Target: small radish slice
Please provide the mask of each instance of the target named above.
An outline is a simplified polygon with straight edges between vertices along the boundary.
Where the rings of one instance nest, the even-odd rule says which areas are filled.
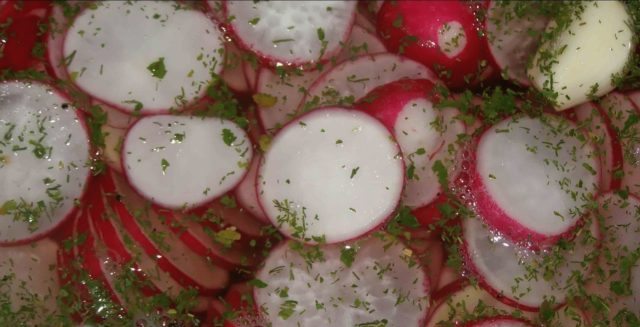
[[[239,50],[232,42],[227,42],[225,45],[225,59],[223,69],[220,75],[230,89],[238,93],[244,93],[248,92],[253,88],[249,85],[245,76],[244,67],[244,61],[241,50]]]
[[[383,42],[373,33],[358,25],[354,25],[348,40],[343,46],[342,50],[337,57],[335,61],[340,62],[349,59],[353,60],[356,56],[366,54],[372,54],[386,52],[386,48]]]
[[[106,125],[116,128],[124,129],[128,128],[138,120],[137,114],[133,114],[103,103],[95,99],[90,101],[93,106],[99,106],[107,115],[107,120]]]
[[[202,12],[184,6],[172,1],[136,2],[106,1],[81,12],[75,19],[65,36],[63,54],[67,61],[67,70],[77,86],[100,101],[128,112],[157,113],[178,109],[202,96],[211,80],[211,73],[219,73],[222,68],[223,60],[218,50],[223,48],[221,32],[213,21]],[[175,10],[176,6],[183,10]]]
[[[529,86],[530,82],[526,74],[527,66],[532,56],[538,48],[540,38],[550,18],[541,15],[537,16],[528,12],[519,16],[515,10],[516,3],[491,0],[486,14],[485,25],[485,30],[487,34],[488,47],[495,63],[508,78],[523,86]]]
[[[602,96],[614,89],[613,76],[624,73],[625,66],[629,60],[634,49],[633,42],[633,32],[629,24],[632,20],[624,3],[619,1],[599,1],[584,4],[578,15],[577,11],[570,24],[554,38],[543,43],[535,54],[532,65],[527,72],[532,84],[535,88],[548,94],[553,92],[558,97],[548,99],[553,102],[556,110],[564,110],[588,101],[594,96]],[[548,30],[555,27],[555,22],[549,22]],[[606,56],[607,60],[600,60]]]
[[[356,1],[333,1],[329,3],[314,1],[272,2],[224,1],[224,7],[230,30],[236,36],[236,40],[242,47],[251,51],[270,65],[282,64],[287,65],[300,65],[325,60],[339,51],[349,35],[353,24],[356,7]]]
[[[259,220],[266,223],[270,223],[269,219],[260,205],[259,202],[256,186],[259,166],[262,159],[262,155],[258,154],[253,159],[250,168],[242,182],[236,187],[234,193],[240,205],[241,206]]]
[[[58,246],[55,242],[49,239],[43,239],[27,245],[22,245],[10,247],[0,247],[0,278],[2,285],[3,310],[8,317],[16,318],[5,321],[16,321],[19,317],[27,320],[30,324],[45,325],[46,316],[53,316],[58,310],[57,299],[60,289],[56,265]]]
[[[533,327],[534,325],[522,320],[507,316],[499,316],[497,317],[488,318],[468,323],[463,326],[465,327]]]
[[[591,142],[596,146],[597,152],[597,156],[600,158],[602,170],[602,177],[601,190],[617,189],[620,185],[620,178],[615,178],[614,173],[622,168],[623,163],[622,150],[620,143],[610,119],[601,107],[592,102],[587,102],[576,107],[574,110],[579,125],[586,130]]]
[[[101,126],[102,135],[104,135],[104,148],[102,153],[102,157],[109,167],[115,171],[119,173],[123,173],[122,164],[122,159],[121,155],[122,151],[122,145],[124,141],[126,134],[127,130],[112,127],[106,124]]]
[[[175,237],[169,227],[166,218],[156,212],[153,208],[149,208],[143,199],[130,189],[118,176],[112,175],[112,181],[105,179],[104,189],[108,193],[119,195],[119,200],[111,197],[110,204],[114,212],[118,215],[119,220],[125,229],[150,257],[154,257],[159,267],[164,270],[185,287],[193,287],[204,293],[209,293],[224,288],[228,280],[228,272],[214,265],[205,258],[198,255],[192,251]]]
[[[70,80],[69,76],[65,67],[65,60],[63,50],[64,40],[64,36],[68,27],[71,23],[69,18],[64,15],[64,5],[55,3],[57,4],[53,4],[49,12],[49,24],[46,37],[46,49],[47,63],[46,67],[52,77],[64,80]],[[78,6],[79,1],[70,1],[66,4],[72,7]]]
[[[293,121],[283,128],[272,140],[259,171],[258,193],[260,202],[270,220],[286,235],[307,242],[321,242],[334,243],[356,238],[377,228],[391,216],[399,201],[403,184],[404,169],[399,149],[392,136],[384,126],[372,117],[362,112],[338,107],[331,107],[316,110]]]
[[[564,303],[569,289],[576,287],[574,273],[587,278],[593,258],[591,254],[595,249],[599,236],[598,227],[594,220],[581,229],[571,241],[564,239],[562,245],[542,252],[536,252],[518,246],[501,235],[490,230],[478,219],[464,219],[463,226],[463,236],[465,247],[465,254],[467,262],[482,284],[488,286],[503,301],[527,311],[537,311],[545,300],[557,305]]]
[[[553,321],[553,325],[565,327],[580,327],[589,325],[589,319],[586,314],[583,310],[574,306],[566,305],[556,311],[554,317]]]
[[[418,237],[412,236],[411,239],[405,242],[407,246],[411,249],[414,256],[424,268],[429,279],[429,283],[434,291],[437,289],[442,269],[444,265],[445,253],[443,242],[435,235],[429,235],[425,237]]]
[[[223,4],[223,0],[208,0],[206,1],[209,11],[213,17],[218,23],[222,23],[225,21]]]
[[[438,304],[431,314],[428,322],[425,327],[433,327],[440,326],[444,323],[455,325],[462,325],[465,319],[469,319],[468,313],[488,311],[485,308],[494,308],[494,314],[511,314],[517,311],[528,316],[534,316],[531,314],[525,313],[507,305],[502,303],[494,298],[490,293],[478,286],[472,285],[468,285],[450,294]]]
[[[298,110],[303,112],[317,107],[342,103],[349,104],[359,101],[375,88],[388,83],[405,78],[414,79],[426,79],[436,82],[437,78],[427,67],[415,61],[396,55],[388,53],[364,55],[340,64],[327,71],[314,82],[312,86],[308,89],[308,93],[299,106]]]
[[[179,209],[198,206],[217,198],[235,187],[244,177],[252,157],[252,146],[247,134],[237,125],[229,121],[216,118],[207,118],[180,116],[161,115],[142,118],[130,129],[123,144],[123,167],[130,184],[144,197],[163,207]]]
[[[243,71],[247,84],[252,92],[257,89],[258,78],[260,70],[260,65],[256,62],[251,61],[246,58],[242,63]]]
[[[0,135],[4,135],[0,146],[0,235],[0,244],[28,242],[45,236],[62,223],[76,210],[75,202],[82,197],[89,175],[89,138],[82,118],[64,96],[50,86],[36,82],[20,81],[0,83]]]
[[[379,234],[350,245],[324,245],[317,247],[302,246],[294,241],[287,242],[273,250],[266,260],[263,268],[257,272],[256,277],[265,284],[255,288],[254,297],[262,315],[274,326],[329,326],[383,325],[387,323],[397,326],[423,326],[429,306],[429,286],[427,277],[419,264],[416,265],[407,249],[403,244],[394,241],[386,235]],[[321,253],[321,258],[312,257],[310,263],[308,255],[314,251]]]
[[[378,13],[377,20],[378,32],[386,46],[392,51],[406,56],[420,62],[430,68],[434,68],[445,84],[452,87],[461,87],[470,83],[476,79],[483,56],[480,37],[475,27],[475,19],[473,13],[464,3],[457,1],[405,1],[395,2],[385,1]]]
[[[552,115],[544,115],[538,118],[516,116],[508,118],[489,128],[479,139],[475,153],[475,161],[472,165],[472,175],[471,188],[474,194],[476,210],[484,220],[509,238],[517,242],[531,242],[531,246],[540,246],[552,243],[573,228],[583,215],[588,201],[595,196],[598,188],[600,171],[599,162],[594,148],[571,121]]]

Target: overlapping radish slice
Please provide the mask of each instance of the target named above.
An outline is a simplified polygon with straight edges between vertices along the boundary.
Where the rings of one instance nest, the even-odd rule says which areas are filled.
[[[105,178],[103,187],[106,192],[111,194],[108,200],[121,225],[149,257],[153,257],[158,266],[165,271],[176,281],[185,287],[195,288],[204,293],[210,293],[223,288],[229,280],[228,272],[213,264],[205,257],[200,256],[192,251],[173,234],[166,218],[157,212],[154,208],[150,208],[143,199],[127,186],[126,182],[117,176],[112,174],[112,179]],[[113,198],[114,194],[118,194],[119,198]]]
[[[198,206],[217,198],[235,187],[243,179],[252,158],[252,146],[246,132],[234,123],[223,119],[164,115],[144,117],[129,130],[122,147],[123,168],[130,183],[144,197],[163,207],[175,209]]]
[[[539,47],[527,72],[533,87],[548,94],[554,94],[553,102],[556,110],[564,110],[588,101],[595,96],[599,97],[615,89],[614,76],[623,74],[633,52],[633,32],[629,24],[632,20],[625,4],[619,1],[597,1],[575,7],[575,12],[570,14],[571,21],[564,29],[558,29],[556,22],[551,21],[546,31],[556,35],[547,40]],[[600,60],[606,56],[607,60]]]
[[[298,65],[325,60],[339,51],[348,38],[353,24],[356,7],[356,3],[352,1],[333,1],[329,3],[314,1],[273,2],[225,1],[224,6],[227,22],[237,41],[241,46],[253,52],[271,65],[280,64],[289,64]]]
[[[102,134],[104,137],[104,147],[101,152],[102,158],[110,168],[119,173],[123,173],[122,164],[122,158],[121,156],[123,143],[126,136],[127,129],[115,128],[105,124],[100,127]]]
[[[449,146],[454,147],[458,136],[466,131],[463,123],[455,118],[458,110],[451,108],[442,110],[435,107],[436,101],[434,94],[433,83],[427,80],[400,80],[382,86],[372,91],[357,107],[379,119],[392,131],[402,150],[407,171],[407,180],[402,199],[403,204],[413,208],[423,207],[433,202],[442,190],[436,175],[432,169],[433,164],[437,160],[445,161],[449,153]],[[460,152],[453,148],[452,153]],[[452,178],[456,175],[451,173]]]
[[[64,9],[62,4],[53,4],[49,12],[49,24],[46,39],[46,47],[47,65],[46,67],[51,76],[63,80],[69,80],[69,76],[65,67],[65,60],[63,52],[64,37],[66,30],[70,24],[70,19],[64,15]],[[78,5],[78,2],[74,1],[68,1],[69,6],[74,6]]]
[[[499,316],[495,317],[487,318],[480,320],[468,323],[463,326],[467,327],[533,327],[534,325],[525,321],[511,317],[507,316]]]
[[[57,297],[60,291],[58,276],[56,269],[56,254],[58,250],[58,244],[51,239],[44,239],[30,244],[8,247],[0,247],[0,284],[2,291],[3,310],[11,319],[6,321],[25,321],[35,325],[44,324],[47,316],[53,316],[57,311]]]
[[[307,242],[321,242],[334,243],[356,238],[380,226],[390,217],[398,203],[403,186],[404,169],[398,146],[386,128],[374,118],[362,112],[338,107],[329,107],[316,110],[301,117],[285,126],[272,140],[259,171],[258,191],[260,203],[269,219],[286,235]]]
[[[575,327],[588,326],[590,320],[586,314],[583,310],[573,305],[566,305],[556,311],[552,321],[552,324],[559,326],[568,327]]]
[[[526,73],[527,66],[532,56],[538,48],[540,39],[547,25],[549,18],[542,16],[538,16],[528,13],[524,15],[519,15],[516,13],[517,3],[513,2],[493,1],[489,3],[485,20],[485,30],[487,34],[488,47],[494,62],[502,71],[505,76],[521,85],[526,86],[531,85]],[[530,5],[536,5],[533,1]]]
[[[600,274],[593,279],[587,289],[590,294],[598,295],[603,303],[609,310],[592,310],[596,320],[609,319],[621,314],[626,310],[635,315],[640,315],[640,266],[636,263],[640,255],[640,246],[637,239],[640,234],[640,221],[638,217],[640,210],[640,199],[634,195],[628,195],[618,192],[613,192],[602,195],[598,201],[600,218],[604,222],[603,229],[602,255],[598,263]]]
[[[466,259],[471,269],[483,284],[489,287],[501,300],[528,311],[536,311],[546,301],[556,305],[564,303],[570,288],[576,288],[578,281],[587,278],[594,258],[592,253],[600,236],[596,221],[590,221],[576,233],[573,239],[563,239],[560,245],[543,251],[537,252],[518,246],[501,235],[491,230],[478,219],[474,218],[468,218],[463,221],[463,235]],[[576,274],[582,278],[576,278]]]
[[[229,88],[238,93],[245,93],[250,91],[254,88],[249,83],[245,76],[244,67],[244,61],[243,52],[237,48],[232,42],[225,42],[225,58],[223,69],[220,76],[225,82]]]
[[[75,202],[82,197],[89,174],[89,140],[83,119],[68,103],[67,99],[50,86],[36,82],[20,81],[0,83],[0,135],[4,136],[0,144],[0,233],[0,244],[6,243],[27,242],[44,236],[54,229],[75,211]]]
[[[303,71],[293,70],[282,76],[270,69],[264,68],[259,71],[257,83],[257,93],[270,96],[275,103],[258,101],[259,109],[259,115],[262,126],[268,131],[275,131],[295,116],[298,107],[309,87],[316,81],[323,71],[319,70]],[[377,37],[355,24],[348,40],[332,62],[341,63],[362,54],[372,54],[386,51],[385,47]]]
[[[260,205],[256,187],[259,167],[262,160],[262,155],[257,154],[253,159],[248,172],[243,180],[236,188],[234,193],[238,202],[241,206],[255,217],[261,221],[268,223],[270,222],[264,211]]]
[[[472,175],[471,188],[474,193],[476,210],[485,221],[509,238],[518,242],[528,242],[537,247],[552,243],[565,233],[571,230],[584,214],[586,205],[595,196],[598,189],[600,172],[600,164],[593,145],[589,141],[572,122],[553,115],[543,115],[537,118],[518,116],[508,118],[489,128],[479,139],[475,153],[475,161],[472,165]]]
[[[219,50],[223,48],[222,35],[215,23],[202,12],[172,1],[157,1],[133,2],[105,1],[82,11],[74,20],[65,37],[63,53],[70,79],[81,89],[102,102],[129,112],[157,113],[180,108],[203,95],[212,78],[210,74],[221,72],[223,60]],[[174,10],[178,6],[184,10]]]
[[[325,325],[340,326],[375,325],[412,326],[423,326],[429,307],[429,296],[430,286],[423,270],[413,260],[404,245],[383,234],[378,234],[349,245],[302,246],[294,241],[287,242],[273,250],[255,277],[262,282],[260,286],[255,288],[254,297],[261,314],[274,326],[316,326]]]
[[[620,178],[615,176],[616,172],[622,169],[623,163],[622,149],[618,137],[609,117],[601,107],[592,102],[588,102],[578,106],[574,110],[579,126],[587,131],[588,136],[597,149],[597,155],[600,159],[602,170],[601,190],[617,189],[620,185]]]

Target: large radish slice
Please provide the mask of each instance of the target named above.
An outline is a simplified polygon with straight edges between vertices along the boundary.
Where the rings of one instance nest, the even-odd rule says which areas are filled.
[[[112,196],[108,195],[111,208],[118,216],[119,221],[132,238],[136,241],[147,255],[156,259],[157,264],[183,286],[195,288],[205,293],[210,293],[225,287],[228,280],[228,272],[213,264],[206,258],[200,256],[192,251],[173,234],[166,218],[157,212],[154,208],[150,208],[145,201],[127,186],[126,182],[112,174],[113,179],[105,179],[104,190]],[[113,198],[113,194],[117,194],[118,198]]]
[[[130,129],[122,146],[123,167],[130,184],[144,197],[161,206],[175,209],[198,206],[217,198],[235,187],[243,179],[252,158],[252,145],[245,131],[232,122],[216,118],[209,118],[163,115],[142,118]]]
[[[553,115],[544,115],[537,118],[518,116],[508,118],[489,128],[480,138],[477,145],[473,167],[471,186],[476,202],[476,210],[484,220],[512,240],[520,242],[530,242],[534,247],[552,243],[574,226],[585,212],[585,207],[596,194],[598,188],[600,171],[599,162],[593,146],[572,122]]]
[[[385,325],[390,326],[423,326],[429,307],[429,287],[428,280],[420,266],[414,262],[407,248],[401,243],[393,240],[384,234],[379,234],[350,245],[301,246],[295,241],[287,242],[273,250],[266,260],[263,268],[257,272],[256,278],[264,283],[255,289],[254,296],[256,303],[264,317],[274,326],[318,326],[322,325],[345,326]],[[317,252],[321,253],[319,257],[309,255]]]
[[[440,153],[444,142],[454,145],[458,135],[464,133],[465,129],[464,124],[449,114],[445,116],[445,112],[435,107],[437,101],[433,83],[427,80],[401,80],[381,86],[372,91],[357,107],[382,121],[393,133],[401,148],[406,166],[407,174],[407,180],[402,199],[403,204],[413,208],[423,207],[433,202],[442,190],[436,175],[432,169],[434,156],[438,155],[438,159],[442,159],[442,154],[448,154],[446,149]]]
[[[593,102],[587,102],[576,107],[574,110],[579,126],[587,131],[587,134],[597,149],[597,155],[600,159],[602,170],[602,177],[601,190],[617,189],[620,185],[620,178],[616,176],[616,172],[622,169],[623,163],[622,149],[614,127],[610,118],[602,108]]]
[[[599,197],[599,216],[604,223],[603,230],[602,255],[599,260],[598,264],[600,275],[592,280],[587,289],[590,294],[598,295],[609,310],[592,310],[598,322],[600,318],[612,318],[627,310],[638,317],[640,313],[640,267],[637,263],[640,256],[640,247],[638,240],[640,233],[640,221],[637,216],[640,211],[640,199],[634,195],[622,196],[618,193],[612,192]],[[601,317],[604,313],[605,317]]]
[[[68,100],[50,86],[35,82],[15,81],[0,83],[0,134],[3,138],[0,142],[0,219],[0,244],[25,242],[45,236],[59,225],[76,210],[74,202],[82,197],[89,174],[89,139],[82,117],[68,104]]]
[[[528,322],[522,320],[507,316],[499,316],[497,317],[493,317],[480,320],[468,323],[463,326],[467,327],[531,327],[535,326]]]
[[[65,36],[63,52],[69,74],[73,82],[81,89],[103,102],[128,112],[156,113],[179,109],[202,96],[211,80],[211,74],[221,72],[223,60],[219,50],[223,48],[222,35],[215,23],[203,12],[192,9],[173,1],[157,1],[133,2],[105,1],[82,11],[75,19]]]
[[[391,216],[399,201],[403,185],[404,168],[399,148],[386,128],[374,118],[362,112],[338,107],[330,107],[316,110],[293,121],[283,128],[272,140],[259,171],[258,191],[260,202],[270,220],[286,235],[307,242],[321,242],[334,243],[356,238],[380,226]]]
[[[0,247],[0,283],[2,289],[3,310],[11,319],[7,321],[25,321],[30,324],[39,325],[44,325],[46,317],[52,317],[58,312],[57,299],[60,289],[56,264],[58,247],[57,243],[49,239],[44,239],[30,244],[10,247]]]
[[[518,5],[522,6],[524,3],[507,2],[492,0],[489,4],[485,20],[485,30],[487,34],[488,48],[496,65],[500,68],[505,76],[523,86],[529,86],[530,82],[526,74],[527,66],[539,45],[539,41],[549,20],[546,16],[532,14],[529,10],[520,15],[520,11],[515,11]],[[537,6],[536,2],[531,2],[527,5]]]
[[[262,160],[262,155],[258,154],[253,158],[250,168],[242,182],[237,186],[234,193],[239,204],[241,206],[259,220],[269,224],[270,222],[264,211],[260,205],[256,187],[259,167]]]
[[[592,253],[595,249],[599,234],[596,221],[590,222],[577,233],[571,241],[564,239],[562,244],[551,249],[540,252],[536,252],[519,246],[497,233],[493,232],[478,219],[474,218],[468,218],[463,221],[463,235],[466,259],[471,269],[483,285],[487,286],[503,301],[527,311],[537,311],[544,301],[549,301],[553,306],[564,303],[570,289],[577,287],[574,274],[578,274],[584,278],[588,277],[593,259]]]
[[[229,27],[236,37],[236,41],[243,47],[253,52],[269,64],[300,65],[325,60],[339,51],[349,36],[354,20],[357,3],[352,1],[334,1],[330,2],[310,1],[267,2],[225,1],[224,7]]]
[[[552,39],[544,41],[534,56],[532,65],[527,72],[533,86],[548,95],[557,110],[564,110],[587,101],[594,96],[602,96],[615,88],[614,77],[623,73],[634,48],[632,39],[631,18],[624,3],[617,1],[596,1],[577,6],[572,22]],[[547,29],[557,29],[555,21],[551,21]],[[606,56],[607,60],[600,60]]]

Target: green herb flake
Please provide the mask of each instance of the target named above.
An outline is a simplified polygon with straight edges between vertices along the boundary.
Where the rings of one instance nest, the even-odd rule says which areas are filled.
[[[222,134],[223,142],[228,146],[232,146],[235,141],[237,140],[237,138],[234,133],[230,130],[225,128],[224,130],[223,128]]]
[[[147,68],[151,73],[152,76],[156,78],[160,79],[164,78],[167,72],[164,61],[164,57],[160,57],[158,60],[148,65]]]
[[[163,174],[163,175],[165,174],[167,169],[170,165],[170,164],[167,160],[163,158],[162,160],[161,158],[161,166]]]
[[[356,248],[355,248],[351,246],[346,246],[341,249],[340,258],[341,262],[347,267],[351,267],[355,259],[355,256],[357,252]]]

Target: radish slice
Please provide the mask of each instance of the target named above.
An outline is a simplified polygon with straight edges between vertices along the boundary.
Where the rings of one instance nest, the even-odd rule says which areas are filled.
[[[314,111],[285,126],[273,139],[259,171],[258,191],[260,202],[268,217],[285,235],[307,242],[321,242],[334,243],[356,238],[380,226],[391,216],[398,203],[403,185],[403,163],[400,157],[400,150],[390,134],[382,124],[367,114],[338,107],[331,107]]]
[[[511,317],[506,317],[503,316],[499,317],[495,317],[483,319],[479,321],[471,322],[464,325],[466,327],[533,327],[533,325],[527,322]]]
[[[55,242],[49,239],[44,239],[30,244],[10,247],[0,247],[0,277],[3,295],[3,312],[12,319],[4,321],[27,321],[31,324],[38,325],[45,325],[45,319],[49,316],[53,316],[58,310],[57,299],[60,288],[57,274],[55,270],[58,246]]]
[[[97,100],[91,100],[91,105],[95,106],[99,106],[107,115],[107,120],[106,125],[116,128],[126,129],[135,123],[138,119],[138,115],[134,114],[130,114],[129,112],[125,112],[118,108],[113,107],[107,104],[102,103]]]
[[[587,289],[590,294],[598,295],[602,300],[609,310],[593,310],[595,315],[608,315],[610,319],[626,310],[636,315],[640,315],[640,267],[637,263],[637,259],[640,252],[640,247],[638,243],[638,237],[640,233],[640,222],[637,215],[640,210],[640,199],[634,195],[622,197],[617,193],[606,193],[599,200],[599,214],[604,224],[603,229],[604,233],[602,253],[607,255],[601,256],[598,265],[601,273],[598,277],[593,279]]]
[[[288,242],[273,250],[265,262],[264,267],[256,273],[256,278],[265,283],[263,288],[256,287],[254,292],[256,303],[264,317],[274,326],[343,326],[386,325],[385,321],[395,326],[423,326],[429,306],[429,289],[428,280],[423,270],[413,262],[407,248],[399,242],[395,242],[383,233],[360,241],[349,246],[339,245],[323,245],[318,248],[306,247],[301,248],[294,242]],[[312,251],[320,251],[322,258],[310,262],[308,255]],[[343,262],[345,257],[344,252],[354,250],[348,265]]]
[[[70,24],[70,20],[64,15],[63,5],[57,4],[53,4],[49,13],[49,23],[46,40],[46,53],[48,62],[47,69],[52,77],[64,80],[70,80],[69,76],[65,68],[65,60],[63,51],[64,37],[66,30]],[[69,1],[67,5],[76,6],[81,2],[77,1]]]
[[[198,206],[217,198],[235,187],[244,177],[252,157],[252,145],[245,131],[232,122],[216,118],[207,118],[161,115],[142,118],[129,131],[124,142],[122,155],[124,170],[130,183],[141,195],[159,205],[168,208],[181,208]]]
[[[600,159],[602,170],[602,177],[601,190],[617,189],[620,185],[620,178],[614,178],[614,173],[623,167],[622,149],[613,126],[610,119],[605,112],[599,106],[592,102],[587,102],[576,107],[574,111],[580,126],[586,130],[591,141],[596,147],[597,151],[597,155]]]
[[[538,118],[521,117],[508,118],[490,128],[481,136],[476,149],[473,167],[471,187],[474,193],[477,211],[484,220],[516,242],[530,242],[534,247],[552,243],[563,234],[568,232],[580,219],[589,200],[595,196],[599,182],[599,161],[595,154],[595,149],[583,136],[572,122],[552,115],[544,115]]]
[[[535,16],[528,12],[520,16],[515,12],[516,4],[509,2],[505,2],[493,0],[489,4],[487,11],[485,23],[489,50],[496,64],[508,78],[524,86],[529,86],[530,82],[526,74],[526,70],[531,56],[538,48],[540,38],[550,18],[541,15]]]
[[[117,176],[113,176],[114,187],[105,184],[105,192],[119,194],[122,203],[115,199],[110,199],[110,204],[125,229],[150,257],[154,257],[159,267],[167,272],[177,281],[186,287],[193,287],[205,293],[209,293],[223,288],[228,281],[228,273],[192,251],[184,244],[174,237],[166,219],[145,205],[145,201],[138,196],[121,180]]]
[[[439,286],[439,281],[445,258],[445,251],[443,243],[437,236],[432,235],[428,235],[425,237],[418,237],[412,236],[411,239],[406,241],[406,245],[411,249],[414,256],[420,263],[423,267],[429,279],[429,284],[433,290],[437,290]]]
[[[375,88],[388,83],[405,78],[412,79],[426,79],[436,82],[437,78],[428,68],[418,62],[388,53],[370,55],[363,55],[351,61],[346,61],[334,67],[325,73],[310,87],[306,96],[299,106],[299,110],[306,111],[317,107],[342,103],[350,104],[359,101]]]
[[[249,92],[252,88],[245,76],[244,67],[244,60],[242,56],[242,52],[231,42],[227,42],[225,45],[225,59],[223,69],[220,76],[225,82],[229,88],[238,93],[242,93]]]
[[[269,219],[260,205],[259,202],[256,186],[259,166],[262,159],[262,155],[258,154],[253,159],[250,168],[242,182],[236,187],[234,194],[235,194],[239,204],[250,213],[259,220],[266,223],[270,223]]]
[[[594,96],[602,96],[615,88],[612,77],[622,74],[634,48],[632,39],[633,35],[630,25],[632,21],[624,3],[617,1],[598,1],[584,4],[568,26],[559,33],[557,37],[549,41],[544,42],[535,54],[532,67],[526,72],[535,88],[548,94],[552,92],[557,93],[557,97],[549,100],[554,102],[555,110],[564,110],[587,101]],[[552,20],[548,28],[554,28],[555,24]]]
[[[126,130],[111,127],[105,124],[101,126],[102,135],[104,135],[104,149],[102,153],[102,157],[109,167],[115,171],[119,173],[123,173],[122,164],[122,159],[121,155],[123,142],[126,136]]]
[[[4,136],[0,144],[0,195],[0,244],[27,242],[45,236],[62,223],[76,210],[74,202],[82,197],[89,174],[89,138],[82,119],[64,96],[50,86],[34,82],[21,81],[0,83],[0,135]]]
[[[553,324],[558,326],[567,327],[579,327],[588,326],[589,319],[588,318],[584,311],[576,307],[567,305],[557,310],[554,316]]]
[[[211,79],[211,73],[220,73],[223,60],[218,50],[223,48],[222,35],[213,21],[200,11],[190,9],[174,1],[138,2],[107,1],[98,3],[97,7],[84,10],[76,18],[66,34],[64,45],[64,58],[68,58],[67,70],[77,86],[102,102],[129,112],[157,113],[180,108],[203,95]],[[182,10],[175,10],[178,5]]]
[[[271,65],[282,64],[300,65],[326,59],[339,51],[348,37],[352,27],[357,3],[353,1],[333,1],[329,3],[314,1],[273,2],[225,1],[224,6],[230,29],[235,35],[239,44],[265,60]]]
[[[488,292],[478,286],[468,285],[450,294],[438,304],[431,314],[428,322],[425,327],[433,327],[440,326],[444,323],[454,325],[462,325],[465,319],[470,319],[466,314],[476,312],[481,312],[489,308],[493,308],[497,314],[511,314],[517,311],[526,316],[533,318],[533,314],[520,311],[497,300]]]
[[[589,262],[593,259],[592,252],[595,248],[599,235],[595,221],[581,230],[571,242],[565,240],[562,246],[538,253],[522,248],[500,235],[491,231],[478,219],[465,219],[463,223],[463,235],[466,251],[465,255],[468,263],[483,284],[491,288],[503,301],[507,301],[526,311],[536,311],[547,300],[554,304],[562,304],[565,300],[569,289],[575,288],[576,279],[573,274],[581,274],[585,279],[590,270]]]

